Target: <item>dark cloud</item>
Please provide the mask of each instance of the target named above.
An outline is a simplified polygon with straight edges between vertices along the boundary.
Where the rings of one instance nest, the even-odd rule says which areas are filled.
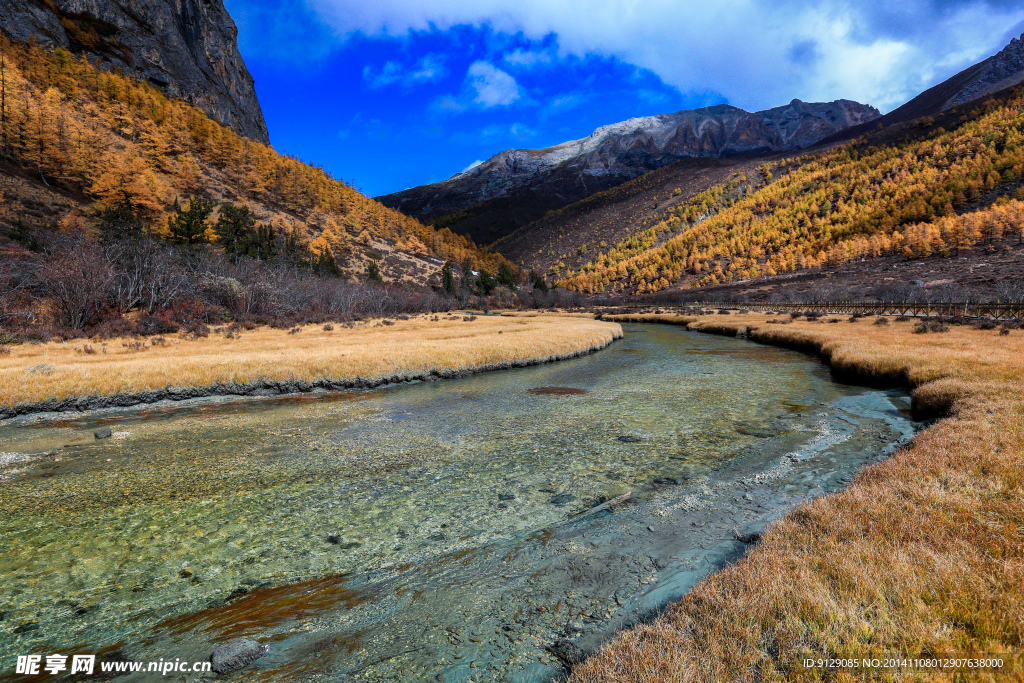
[[[790,48],[787,56],[792,63],[799,66],[810,66],[821,57],[821,53],[817,41],[812,39],[808,39],[794,44]]]

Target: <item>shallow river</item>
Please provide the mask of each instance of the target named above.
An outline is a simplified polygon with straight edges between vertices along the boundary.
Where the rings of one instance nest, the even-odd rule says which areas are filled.
[[[239,680],[548,681],[560,675],[560,662],[544,648],[561,637],[593,650],[614,632],[675,600],[704,575],[737,558],[764,524],[809,498],[841,488],[861,468],[888,455],[914,433],[905,394],[835,384],[817,360],[792,352],[666,326],[626,326],[626,338],[595,355],[548,365],[349,394],[320,394],[279,399],[214,400],[85,415],[25,418],[0,425],[0,678],[13,671],[15,654],[99,653],[99,660],[207,659],[215,643],[246,635],[270,645],[266,657],[234,677]],[[580,514],[626,493],[629,497],[592,515]],[[92,431],[110,425],[114,437],[96,441]]]

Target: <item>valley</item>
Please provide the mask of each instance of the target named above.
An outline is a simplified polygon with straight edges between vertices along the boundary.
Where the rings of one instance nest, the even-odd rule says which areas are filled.
[[[1000,15],[997,32],[949,30],[958,8],[931,14],[928,37],[878,33],[876,17],[811,40],[777,16],[740,46],[745,17],[721,23],[741,32],[717,44],[676,31],[668,43],[630,34],[633,9],[604,24],[628,49],[542,29],[556,3],[517,25],[519,6],[432,7],[260,1],[220,0],[0,0],[0,531],[0,680],[80,680],[50,652],[95,656],[97,664],[191,660],[207,670],[166,680],[661,683],[668,681],[1017,680],[1024,674],[1024,421],[1024,164],[1024,36]],[[825,672],[814,661],[954,661],[953,666],[902,664],[883,673],[842,665]],[[572,31],[594,29],[603,7],[573,13]],[[143,668],[121,677],[99,668],[98,680],[164,681]],[[1016,8],[969,2],[972,21]],[[913,304],[915,309],[846,308],[844,302]],[[905,22],[912,3],[886,9],[885,22]],[[676,12],[652,6],[642,12],[676,26]]]

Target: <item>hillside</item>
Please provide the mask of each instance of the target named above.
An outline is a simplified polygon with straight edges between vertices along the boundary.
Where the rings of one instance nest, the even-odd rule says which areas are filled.
[[[875,119],[880,114],[872,107],[844,100],[827,103],[807,103],[795,99],[787,105],[751,114],[730,104],[637,118],[599,128],[588,137],[540,150],[505,150],[479,165],[442,182],[413,188],[379,198],[384,204],[447,227],[480,243],[491,243],[551,211],[684,158],[715,158],[803,149],[840,130]]]
[[[228,201],[248,209],[255,223],[271,226],[281,242],[287,237],[292,249],[322,260],[328,258],[345,274],[362,276],[371,260],[382,261],[385,280],[424,282],[437,274],[439,263],[430,259],[472,260],[483,268],[496,269],[501,258],[483,253],[471,242],[446,230],[436,230],[377,203],[321,170],[246,138],[217,123],[191,105],[168,98],[147,83],[103,70],[61,49],[54,52],[0,37],[3,60],[4,113],[0,138],[2,147],[0,228],[7,233],[49,229],[60,223],[113,224],[167,236],[167,217],[178,200],[184,205],[192,194],[212,203],[211,224],[220,216],[219,206]],[[211,231],[203,239],[217,241]]]
[[[699,193],[732,180],[743,187],[759,182],[758,166],[770,160],[782,158],[777,154],[725,158],[706,158],[684,159],[556,210],[551,211],[541,218],[521,227],[494,244],[493,248],[521,267],[543,273],[560,263],[559,268],[577,269],[589,260],[596,251],[623,240],[659,221],[666,212],[674,209]]]
[[[0,31],[17,40],[35,42],[50,49],[63,48],[107,69],[117,69],[157,88],[166,95],[192,103],[213,119],[256,141],[268,143],[268,134],[252,80],[236,44],[237,28],[220,0],[134,0],[130,3],[107,0],[0,0]]]
[[[613,291],[640,293],[729,283],[821,266],[831,267],[893,253],[907,260],[934,255],[949,256],[976,245],[996,245],[1006,236],[1019,235],[1024,224],[1024,194],[1018,182],[1024,172],[1024,148],[1022,144],[1024,91],[1018,89],[962,112],[952,108],[936,119],[924,118],[911,128],[884,129],[828,151],[764,165],[761,169],[765,185],[740,192],[720,184],[667,212],[657,224],[597,253],[582,268],[561,272],[558,264],[551,269],[566,287],[585,292]]]
[[[568,270],[577,271],[600,251],[671,218],[671,211],[697,194],[733,180],[734,186],[742,176],[747,185],[760,183],[763,175],[753,169],[766,162],[778,162],[785,154],[765,154],[719,160],[697,159],[680,161],[556,210],[522,226],[493,245],[515,263],[556,278]],[[890,113],[862,124],[849,127],[824,139],[806,152],[824,152],[838,144],[870,134],[873,144],[898,143],[908,136],[919,136],[930,124],[920,122],[926,116],[941,118],[941,125],[950,127],[949,119],[943,118],[943,112],[975,93],[987,94],[1002,85],[1024,77],[1024,41],[1015,39],[1002,51],[931,88]],[[951,115],[956,122],[961,114]],[[869,269],[862,269],[865,278]]]

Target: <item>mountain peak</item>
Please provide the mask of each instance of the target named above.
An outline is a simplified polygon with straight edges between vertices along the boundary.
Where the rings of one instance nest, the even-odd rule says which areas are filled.
[[[824,103],[808,103],[795,99],[787,105],[752,113],[728,104],[634,118],[599,127],[588,136],[541,149],[506,149],[480,164],[439,183],[413,188],[379,198],[383,204],[417,217],[431,218],[495,202],[512,205],[523,216],[513,219],[505,208],[493,222],[494,229],[473,238],[487,242],[500,238],[535,213],[562,206],[681,159],[699,157],[723,157],[798,150],[814,144],[837,131],[875,119],[881,114],[873,107],[846,100]]]

